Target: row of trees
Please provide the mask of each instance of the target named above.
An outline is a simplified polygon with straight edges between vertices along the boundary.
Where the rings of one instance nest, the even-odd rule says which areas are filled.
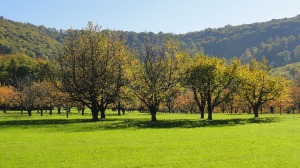
[[[131,50],[125,46],[125,40],[121,39],[119,35],[111,31],[100,31],[99,27],[89,23],[86,29],[80,31],[74,30],[69,30],[64,46],[61,52],[52,63],[48,72],[48,80],[57,88],[60,93],[66,93],[71,101],[91,109],[93,120],[97,121],[99,112],[101,118],[105,118],[105,110],[112,104],[116,104],[118,108],[134,104],[140,104],[136,101],[142,102],[149,111],[152,117],[152,121],[156,121],[156,113],[164,103],[170,112],[175,102],[184,93],[192,93],[193,99],[201,113],[201,118],[204,118],[204,112],[206,108],[208,112],[208,119],[211,120],[214,109],[218,106],[221,107],[223,102],[227,102],[234,97],[238,97],[249,105],[253,110],[255,117],[258,117],[259,108],[263,105],[271,101],[280,99],[282,96],[287,94],[287,82],[283,79],[275,77],[271,77],[267,74],[270,69],[267,65],[266,61],[258,62],[254,60],[246,64],[241,64],[239,59],[233,59],[229,62],[224,59],[213,57],[209,57],[201,53],[191,57],[189,53],[180,50],[180,45],[178,41],[163,35],[153,39],[145,38],[145,42],[139,50],[135,51]],[[27,87],[20,87],[20,93],[25,92]],[[26,86],[39,86],[38,83]],[[185,103],[190,104],[190,100]],[[55,91],[50,91],[50,94]]]
[[[152,117],[152,121],[156,121],[156,114],[161,104],[171,99],[175,92],[179,92],[184,88],[193,90],[194,98],[201,113],[201,118],[203,118],[205,108],[207,108],[208,114],[208,119],[212,119],[212,113],[215,107],[219,105],[234,94],[238,94],[245,98],[253,109],[256,118],[258,115],[258,110],[261,105],[282,95],[286,84],[283,79],[268,76],[269,67],[267,66],[266,61],[258,62],[254,60],[248,64],[242,65],[238,59],[233,59],[229,64],[225,59],[221,59],[214,57],[210,57],[200,54],[192,58],[187,52],[180,51],[179,47],[179,42],[170,38],[161,36],[160,39],[146,39],[144,44],[137,54],[127,49],[124,45],[125,41],[119,38],[119,36],[109,31],[100,31],[98,27],[90,23],[85,30],[78,31],[70,30],[63,52],[57,60],[59,66],[56,72],[53,76],[52,81],[57,81],[57,86],[61,85],[61,90],[69,93],[74,100],[81,102],[90,108],[92,112],[94,120],[98,120],[98,113],[101,112],[101,118],[105,118],[105,111],[108,105],[117,101],[122,98],[122,94],[126,94],[126,90],[130,90],[148,109]]]

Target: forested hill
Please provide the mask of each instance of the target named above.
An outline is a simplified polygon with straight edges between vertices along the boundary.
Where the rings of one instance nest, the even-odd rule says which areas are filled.
[[[181,48],[193,54],[200,51],[208,55],[212,55],[229,59],[233,57],[240,57],[245,62],[254,58],[261,59],[264,55],[274,67],[283,66],[289,63],[292,63],[300,61],[300,15],[296,16],[297,17],[274,20],[267,22],[248,24],[237,26],[231,26],[229,25],[222,28],[212,29],[210,28],[203,31],[195,32],[191,32],[186,34],[172,35],[179,39],[181,43]],[[63,41],[65,35],[65,31],[47,28],[43,26],[36,26],[29,23],[21,23],[8,20],[1,17],[0,20],[0,54],[8,54],[18,52],[22,52],[32,57],[36,57],[49,58],[56,54]],[[155,38],[159,35],[151,32],[143,32],[139,33],[133,32],[119,31],[122,37],[126,37],[128,46],[139,49],[146,35],[150,38]]]
[[[203,31],[195,32],[191,32],[186,34],[174,35],[176,37],[180,39],[182,49],[186,49],[191,53],[195,53],[201,51],[208,55],[212,55],[229,59],[233,57],[240,57],[245,62],[255,57],[260,60],[264,55],[274,67],[281,66],[286,64],[300,61],[300,15],[295,17],[276,20],[272,20],[268,22],[248,24],[237,26],[231,26],[229,25],[222,28],[214,29],[209,28]],[[144,41],[143,37],[147,34],[151,37],[157,36],[157,34],[151,33],[122,32],[123,36],[126,36],[128,45],[135,48],[139,48],[140,43]]]
[[[0,16],[0,54],[6,55],[4,54],[23,53],[34,58],[42,58],[47,59],[52,56],[56,54],[60,47],[62,43],[64,35],[64,31],[59,31],[55,29],[47,28],[43,26],[36,26],[29,23],[23,23],[11,21],[4,18]]]

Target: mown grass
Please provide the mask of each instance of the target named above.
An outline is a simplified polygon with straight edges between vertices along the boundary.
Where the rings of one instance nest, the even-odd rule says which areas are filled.
[[[74,112],[66,119],[65,115],[60,116],[56,114],[40,116],[35,113],[30,117],[12,111],[7,114],[0,113],[0,167],[298,167],[300,155],[300,115],[262,115],[257,119],[253,119],[253,115],[238,115],[214,114],[214,121],[200,120],[198,114],[158,114],[158,123],[150,122],[149,114],[133,113],[128,113],[124,116],[117,116],[115,112],[107,112],[107,119],[97,122],[92,122],[90,114],[83,116]]]

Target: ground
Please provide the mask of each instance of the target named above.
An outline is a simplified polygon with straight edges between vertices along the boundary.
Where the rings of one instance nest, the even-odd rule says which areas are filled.
[[[262,115],[257,119],[253,119],[253,115],[243,114],[244,115],[213,114],[214,121],[200,120],[199,114],[157,114],[158,122],[150,122],[151,115],[143,113],[128,113],[124,116],[117,116],[115,112],[108,111],[106,119],[98,122],[92,122],[90,113],[83,117],[75,111],[70,114],[68,120],[64,114],[59,115],[55,113],[51,116],[47,113],[42,116],[33,111],[33,116],[29,117],[25,114],[10,111],[6,114],[0,112],[0,167],[129,167],[298,167],[300,155],[300,114],[289,115],[269,114]]]

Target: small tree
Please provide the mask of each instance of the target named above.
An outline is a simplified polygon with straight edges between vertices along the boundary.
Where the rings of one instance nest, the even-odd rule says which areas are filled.
[[[17,104],[17,99],[18,95],[14,88],[11,86],[2,86],[4,87],[0,87],[0,107],[2,107],[3,112],[6,113],[6,110],[11,106],[13,106]]]
[[[37,107],[38,95],[39,89],[36,84],[32,84],[28,83],[27,84],[28,80],[25,85],[24,84],[21,91],[19,91],[19,93],[20,103],[23,109],[27,110],[29,116],[33,115],[32,114],[32,110],[33,110]]]

